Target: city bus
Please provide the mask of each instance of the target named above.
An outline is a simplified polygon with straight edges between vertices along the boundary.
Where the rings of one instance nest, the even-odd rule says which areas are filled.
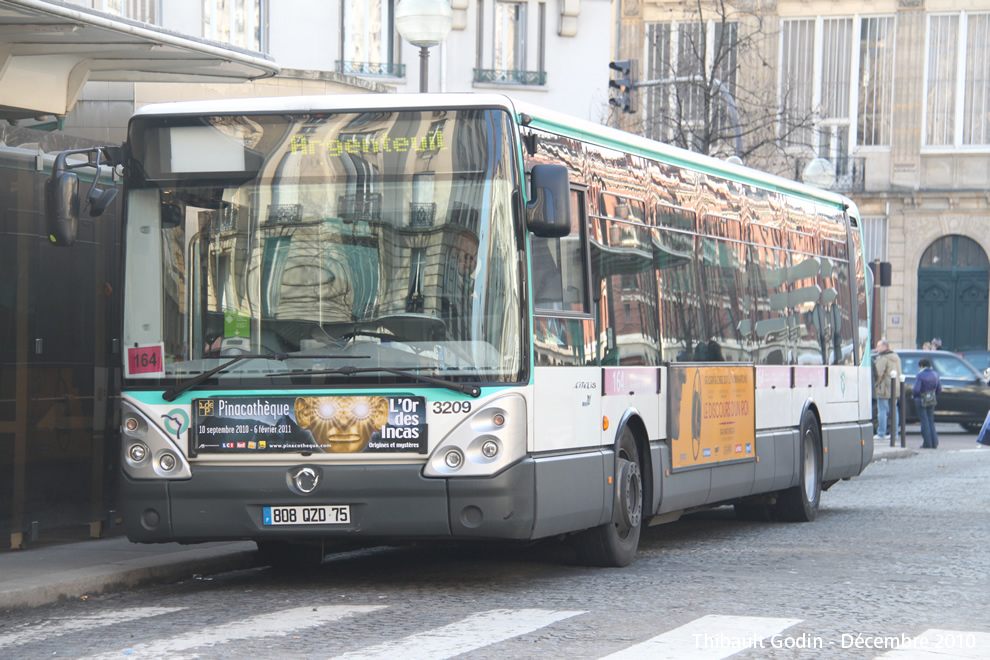
[[[141,543],[252,540],[273,564],[313,565],[339,545],[438,540],[565,540],[589,566],[624,566],[635,558],[642,529],[703,508],[732,505],[743,519],[812,521],[824,489],[860,473],[873,457],[868,307],[859,213],[849,198],[490,94],[367,95],[167,103],[147,106],[132,117],[124,147],[102,153],[123,168],[123,272],[120,513],[129,539]],[[70,245],[80,205],[67,169],[53,173],[47,213],[54,245]]]

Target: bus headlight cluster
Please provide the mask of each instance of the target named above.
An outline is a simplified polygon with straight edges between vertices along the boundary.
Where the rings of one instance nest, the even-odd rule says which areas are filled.
[[[527,439],[526,408],[525,399],[516,394],[511,394],[493,400],[474,412],[450,432],[433,452],[422,472],[426,477],[477,476],[491,475],[514,463],[525,455]]]
[[[176,443],[174,437],[152,422],[151,418],[129,401],[124,400],[121,405],[122,454],[124,471],[130,478],[137,479],[191,478],[191,471],[189,465]]]

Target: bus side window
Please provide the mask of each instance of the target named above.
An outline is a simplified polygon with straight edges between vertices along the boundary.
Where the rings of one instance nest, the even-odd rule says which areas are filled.
[[[543,238],[531,236],[530,260],[532,277],[533,305],[536,315],[534,319],[534,345],[537,366],[577,366],[596,365],[598,360],[593,321],[591,317],[588,296],[585,199],[583,190],[571,190],[571,233],[564,238]]]
[[[534,309],[561,311],[569,313],[588,314],[586,255],[584,221],[584,195],[582,191],[571,190],[571,233],[564,238],[543,238],[531,236],[531,261],[534,304]]]

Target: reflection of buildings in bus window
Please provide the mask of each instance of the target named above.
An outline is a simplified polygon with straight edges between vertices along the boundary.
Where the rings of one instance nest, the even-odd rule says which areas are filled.
[[[597,364],[597,345],[594,338],[594,321],[589,319],[569,319],[537,316],[534,320],[534,347],[536,366],[593,366]]]

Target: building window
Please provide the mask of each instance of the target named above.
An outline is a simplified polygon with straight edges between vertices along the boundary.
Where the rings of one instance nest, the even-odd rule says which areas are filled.
[[[527,4],[519,2],[496,0],[495,8],[494,68],[504,70],[526,70],[526,16]]]
[[[477,66],[474,73],[474,82],[499,82],[519,84],[545,85],[547,75],[543,69],[545,23],[545,3],[537,2],[537,14],[534,28],[529,20],[530,4],[529,0],[495,0],[492,6],[491,57],[489,68],[485,68],[484,50],[479,48]],[[528,45],[531,37],[535,37],[537,42],[538,70],[529,70],[527,64]],[[485,4],[482,0],[478,5],[479,35],[486,35],[484,28]]]
[[[894,29],[895,21],[893,17],[870,17],[862,19],[860,27],[860,55],[858,85],[859,92],[857,133],[860,146],[890,146],[892,111],[892,95],[894,72]]]
[[[263,22],[266,18],[265,0],[204,0],[204,38],[263,53],[267,47]]]
[[[102,7],[103,11],[134,20],[154,24],[159,24],[159,10],[160,0],[104,0]],[[101,8],[98,3],[95,8]]]
[[[338,73],[365,75],[381,75],[401,77],[405,75],[404,66],[397,61],[399,52],[394,21],[394,11],[396,0],[341,0],[341,21],[342,31],[340,59],[337,63]]]
[[[957,147],[964,146],[990,145],[990,15],[961,12],[957,14],[929,16],[927,48],[925,99],[925,144],[929,146]]]
[[[780,72],[779,95],[782,114],[780,137],[785,146],[806,149],[833,162],[840,177],[851,175],[853,166],[850,156],[857,146],[889,146],[891,131],[895,18],[890,16],[856,18],[842,17],[784,20],[781,27]]]
[[[706,134],[721,134],[729,121],[729,103],[735,104],[738,36],[738,24],[733,22],[678,22],[653,23],[648,26],[649,56],[646,79],[666,81],[650,88],[646,100],[649,116],[647,131],[650,137],[691,149],[705,151],[697,142]],[[711,113],[710,120],[705,113]]]

